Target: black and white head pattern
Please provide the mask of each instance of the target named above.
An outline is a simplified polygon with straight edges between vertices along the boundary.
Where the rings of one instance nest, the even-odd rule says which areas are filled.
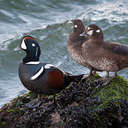
[[[34,38],[30,36],[25,36],[27,37],[24,37],[20,45],[21,49],[25,51],[26,53],[26,58],[25,56],[24,61],[25,63],[33,61],[38,61],[40,56],[41,51],[40,48],[39,44],[38,43],[35,38]]]

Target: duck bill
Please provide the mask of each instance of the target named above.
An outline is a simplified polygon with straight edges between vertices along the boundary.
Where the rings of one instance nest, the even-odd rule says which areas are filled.
[[[84,32],[79,35],[81,36],[86,36],[88,35]]]

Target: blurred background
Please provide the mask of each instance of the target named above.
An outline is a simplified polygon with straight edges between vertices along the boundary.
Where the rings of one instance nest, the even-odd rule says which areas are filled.
[[[83,20],[84,24],[87,25],[93,23],[97,24],[103,29],[105,40],[109,40],[116,41],[121,43],[128,44],[128,1],[126,0],[69,0],[9,0],[0,0],[0,106],[7,102],[18,95],[26,93],[27,91],[20,82],[18,75],[18,66],[25,54],[24,52],[18,49],[20,43],[23,36],[28,35],[34,36],[38,41],[41,47],[42,53],[40,59],[41,61],[53,64],[63,70],[74,74],[87,73],[88,69],[76,63],[69,55],[66,49],[66,41],[69,34],[72,30],[72,25],[69,21],[76,18]],[[119,72],[119,76],[120,75],[128,79],[128,68]],[[104,76],[104,73],[100,74]]]

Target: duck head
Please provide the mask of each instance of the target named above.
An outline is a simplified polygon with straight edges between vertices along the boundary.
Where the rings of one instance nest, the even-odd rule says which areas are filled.
[[[40,61],[39,60],[39,59],[41,52],[40,47],[38,43],[34,37],[30,36],[25,36],[25,38],[24,36],[20,45],[21,49],[25,51],[26,53],[26,55],[23,59],[23,63],[34,62]]]
[[[85,31],[85,27],[81,20],[79,19],[74,19],[73,21],[72,19],[73,27],[73,32],[77,34],[78,35],[79,35]]]
[[[92,24],[90,25],[84,29],[86,30],[80,35],[83,36],[87,36],[89,39],[98,41],[102,41],[104,39],[102,29],[101,31],[101,27],[100,29],[97,25],[94,24]]]

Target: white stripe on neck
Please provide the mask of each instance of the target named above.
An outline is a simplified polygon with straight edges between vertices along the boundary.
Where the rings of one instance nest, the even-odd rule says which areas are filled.
[[[32,75],[31,80],[34,80],[39,77],[44,70],[44,69],[43,65],[40,70],[33,76]]]
[[[31,61],[25,64],[36,64],[34,65],[41,63],[38,61]]]

